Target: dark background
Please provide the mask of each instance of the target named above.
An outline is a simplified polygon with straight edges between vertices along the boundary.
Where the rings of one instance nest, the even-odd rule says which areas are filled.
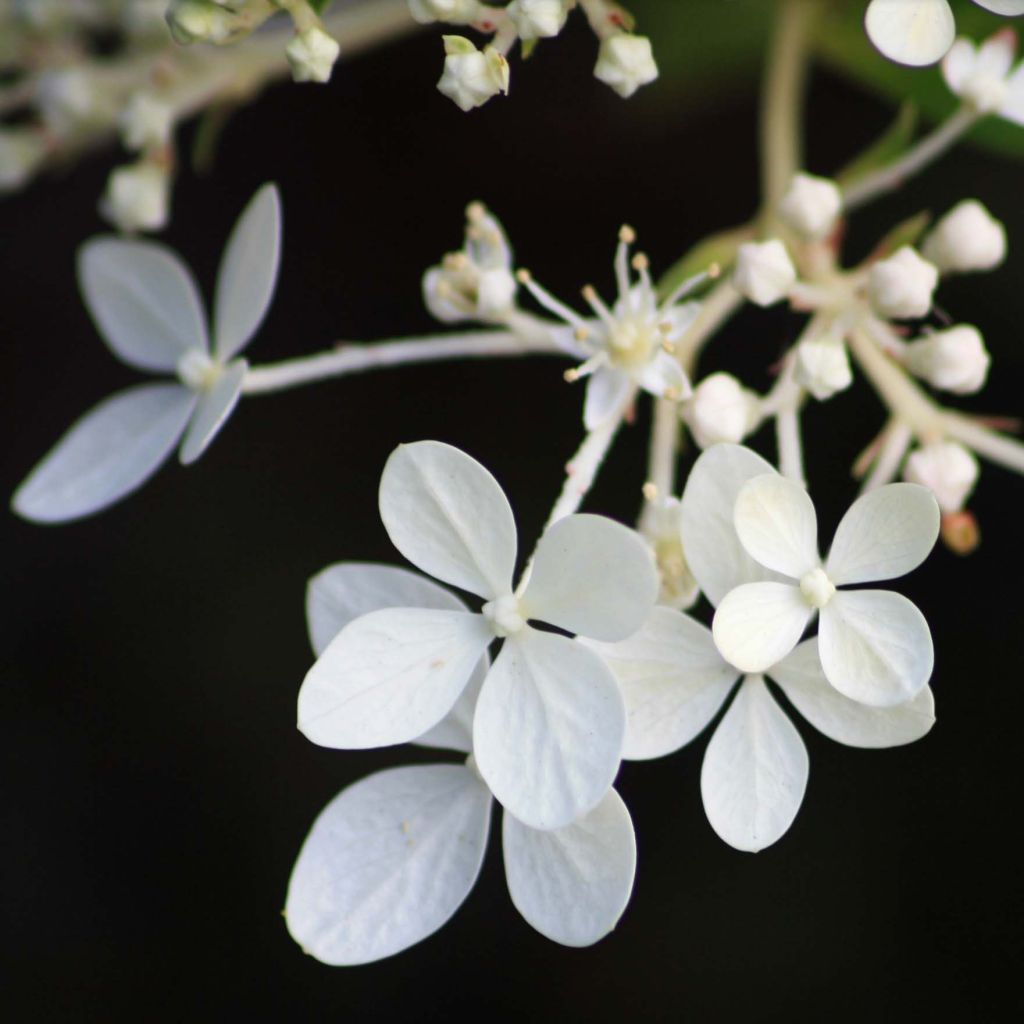
[[[374,966],[332,970],[307,957],[291,942],[280,915],[291,864],[316,813],[340,788],[373,770],[435,756],[411,749],[347,753],[314,748],[294,728],[296,691],[311,661],[302,614],[305,579],[340,559],[397,560],[375,513],[378,472],[397,441],[434,437],[460,445],[489,466],[509,491],[525,537],[535,537],[580,437],[580,392],[567,391],[558,365],[543,360],[410,368],[246,400],[208,453],[186,472],[173,462],[138,494],[92,520],[54,529],[3,517],[0,549],[7,608],[0,655],[0,866],[3,882],[1,969],[5,1019],[71,1021],[833,1020],[1008,1019],[1019,1009],[1024,642],[1020,609],[1022,480],[987,467],[973,503],[985,541],[966,561],[941,551],[899,587],[925,610],[936,638],[938,725],[923,743],[875,753],[842,748],[799,723],[812,758],[811,780],[799,819],[781,843],[753,857],[730,850],[708,828],[699,799],[699,767],[706,739],[661,762],[625,766],[619,781],[638,828],[639,868],[634,900],[616,932],[592,950],[565,950],[536,935],[510,906],[495,842],[477,887],[449,926],[416,948]],[[279,182],[285,203],[285,254],[276,303],[248,354],[257,363],[315,352],[340,338],[373,339],[432,329],[418,297],[421,270],[460,243],[464,203],[481,197],[507,221],[522,265],[567,299],[588,279],[608,291],[616,227],[632,222],[657,270],[707,232],[746,218],[756,205],[756,93],[709,94],[702,115],[674,116],[668,83],[625,104],[589,76],[593,42],[578,29],[514,73],[514,94],[466,117],[434,91],[441,43],[431,34],[339,67],[330,88],[278,86],[229,122],[212,176],[181,175],[168,242],[184,254],[209,297],[224,237],[249,194],[267,178]],[[7,495],[74,417],[136,376],[109,356],[88,321],[71,272],[76,245],[102,228],[94,204],[116,155],[110,151],[3,204],[0,324],[6,353],[2,485]],[[1024,238],[1020,166],[965,150],[852,226],[851,251],[862,254],[896,219],[976,194]],[[1023,257],[1017,252],[1000,272],[944,286],[940,299],[952,316],[980,325],[996,358],[991,382],[974,409],[1020,414]],[[861,385],[807,415],[809,472],[827,536],[854,492],[846,467],[882,424],[878,401]],[[812,82],[810,168],[832,171],[882,128],[888,110],[856,89],[819,74]],[[759,383],[798,325],[785,314],[744,314],[709,352],[706,367],[737,366]],[[647,412],[617,448],[589,506],[628,519],[637,509]]]

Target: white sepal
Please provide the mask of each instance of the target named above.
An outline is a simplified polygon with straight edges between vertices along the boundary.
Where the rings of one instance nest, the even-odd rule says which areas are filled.
[[[237,359],[222,368],[212,386],[201,394],[192,419],[185,434],[179,456],[181,463],[188,466],[201,456],[231,414],[240,397],[244,378],[248,367],[245,359]]]
[[[798,580],[820,564],[817,546],[817,522],[814,506],[805,489],[793,481],[774,472],[758,476],[744,485],[737,496],[733,517],[739,539],[746,551],[762,566]]]
[[[713,634],[716,645],[725,660],[743,672],[764,672],[787,655],[796,645],[812,617],[813,609],[802,596],[799,588],[789,584],[768,581],[741,585],[728,593],[719,605],[713,619]]]
[[[955,19],[947,0],[871,0],[866,12],[865,27],[872,42],[886,57],[898,63],[914,66],[923,66],[937,63],[953,44],[955,36]]]

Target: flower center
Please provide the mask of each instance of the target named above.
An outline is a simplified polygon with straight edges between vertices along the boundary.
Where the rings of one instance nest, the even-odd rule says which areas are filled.
[[[1008,88],[1006,80],[1000,76],[988,74],[978,74],[965,84],[964,96],[980,113],[994,113],[1002,107],[1008,94]]]
[[[650,323],[646,317],[630,316],[617,321],[608,331],[608,355],[613,364],[622,369],[633,369],[644,366],[649,362],[657,344],[661,339],[657,326]]]
[[[509,594],[488,602],[483,606],[482,613],[489,622],[496,636],[502,638],[507,637],[523,629],[526,624],[526,619],[521,614],[518,600],[514,595]]]
[[[198,349],[188,349],[178,361],[177,370],[178,377],[185,386],[198,393],[207,391],[215,384],[221,373],[221,366],[213,360],[204,352]]]
[[[829,601],[837,590],[823,569],[817,567],[803,575],[800,581],[800,591],[807,603],[817,609],[823,608]]]

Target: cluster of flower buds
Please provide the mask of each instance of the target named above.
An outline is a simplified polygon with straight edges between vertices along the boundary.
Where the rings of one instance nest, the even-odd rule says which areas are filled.
[[[446,59],[438,89],[464,111],[479,107],[498,94],[508,93],[510,73],[507,58],[516,42],[520,42],[525,55],[540,41],[557,36],[563,28],[572,9],[577,6],[581,8],[599,41],[599,51],[593,74],[623,97],[629,97],[640,87],[654,80],[658,73],[649,38],[632,33],[633,19],[623,8],[609,0],[514,0],[503,8],[477,0],[409,0],[410,11],[416,20],[425,24],[438,22],[467,27],[492,38],[481,50],[464,36],[446,35],[444,41]]]

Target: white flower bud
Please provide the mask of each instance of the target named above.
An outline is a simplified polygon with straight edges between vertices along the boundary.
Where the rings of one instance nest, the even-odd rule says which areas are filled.
[[[957,325],[911,342],[905,348],[906,365],[915,374],[936,388],[959,394],[967,394],[977,392],[984,384],[991,361],[980,332],[973,326]]]
[[[105,194],[100,204],[101,213],[123,232],[154,231],[164,227],[168,219],[169,193],[169,176],[166,169],[147,162],[115,169],[109,177]]]
[[[45,145],[38,131],[28,128],[9,128],[5,127],[0,130],[0,193],[14,190],[26,183],[45,155]]]
[[[122,140],[126,148],[137,151],[153,147],[163,146],[169,141],[173,121],[174,111],[172,106],[148,93],[138,92],[133,94],[120,116],[120,124]]]
[[[514,0],[506,9],[521,39],[527,41],[542,38],[555,37],[563,28],[567,19],[569,6],[567,0]]]
[[[784,244],[778,238],[767,241],[746,243],[739,247],[732,283],[742,295],[750,301],[762,307],[769,306],[785,298],[797,279],[797,274]]]
[[[476,20],[481,14],[481,0],[409,0],[409,8],[413,19],[422,24],[428,24],[436,22],[445,22],[451,24],[468,24]]]
[[[960,444],[948,441],[937,441],[913,451],[905,463],[903,476],[906,481],[919,484],[932,490],[941,509],[945,512],[960,512],[973,489],[979,476],[979,467],[975,456]]]
[[[166,13],[166,20],[172,36],[177,43],[185,45],[198,41],[216,43],[224,43],[229,39],[236,26],[236,17],[232,11],[208,0],[171,0]]]
[[[438,90],[451,99],[465,112],[480,106],[499,93],[507,93],[509,86],[509,69],[506,59],[492,46],[488,46],[481,52],[469,40],[459,36],[444,36],[446,56],[443,73],[437,85]]]
[[[834,226],[842,207],[842,197],[839,187],[831,180],[799,172],[793,179],[789,188],[779,203],[779,214],[788,226],[807,238],[818,239],[827,235]]]
[[[889,258],[879,261],[871,268],[868,287],[870,300],[875,311],[882,317],[895,319],[918,318],[926,316],[932,307],[933,295],[939,277],[937,268],[925,260],[911,246],[904,246]]]
[[[628,98],[641,86],[654,81],[658,76],[658,69],[654,59],[650,41],[647,37],[624,33],[618,33],[605,38],[601,42],[597,61],[594,70],[595,77],[609,86],[622,97]]]
[[[653,551],[661,580],[658,604],[677,609],[689,608],[695,603],[699,595],[699,588],[686,559],[681,532],[681,501],[672,496],[661,498],[655,496],[645,502],[638,526],[639,531]]]
[[[286,48],[286,55],[291,69],[293,80],[297,82],[305,82],[309,81],[324,83],[330,79],[331,73],[340,51],[340,47],[337,41],[319,27],[315,26],[296,34]]]
[[[797,348],[795,375],[796,381],[818,400],[823,401],[850,386],[853,378],[846,346],[841,338],[829,335],[823,335],[801,341]]]
[[[991,270],[1001,264],[1005,258],[1007,245],[1005,228],[979,201],[971,199],[960,202],[940,220],[923,242],[922,253],[944,273]]]
[[[698,445],[703,449],[718,443],[740,443],[756,425],[760,416],[758,398],[743,387],[737,379],[728,373],[718,372],[708,376],[697,385],[691,398],[683,406],[683,416]]]
[[[101,103],[92,76],[79,68],[44,73],[40,78],[36,101],[42,120],[48,129],[58,135],[65,135],[98,119],[101,115]]]

